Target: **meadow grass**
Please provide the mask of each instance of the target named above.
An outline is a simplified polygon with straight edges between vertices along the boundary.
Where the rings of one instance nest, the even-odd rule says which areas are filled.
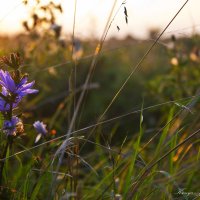
[[[57,38],[47,33],[41,36],[35,35],[35,30],[28,35],[17,39],[10,39],[6,45],[2,41],[2,56],[6,53],[10,53],[12,44],[24,56],[25,64],[20,66],[21,71],[29,73],[31,78],[35,80],[40,93],[23,101],[17,110],[2,112],[0,119],[2,133],[1,138],[0,180],[1,184],[0,199],[34,200],[38,199],[112,199],[117,200],[128,199],[198,199],[200,195],[199,186],[199,159],[200,155],[199,140],[199,82],[198,78],[200,74],[199,66],[200,60],[197,50],[200,38],[197,34],[188,39],[184,38],[177,38],[173,49],[165,48],[171,39],[160,40],[161,38],[188,2],[186,1],[156,38],[142,43],[129,38],[120,43],[133,42],[133,47],[105,50],[106,45],[110,46],[111,41],[106,41],[109,30],[120,10],[124,9],[125,19],[128,24],[128,15],[125,1],[116,9],[116,0],[113,4],[100,40],[89,41],[85,42],[86,56],[79,59],[74,57],[75,52],[77,3],[75,0],[73,30],[71,48],[61,47]],[[3,127],[7,116],[7,112],[22,118],[25,133],[17,135],[10,144]],[[48,132],[39,142],[35,143],[36,133],[32,125],[34,121],[39,119],[48,124]],[[167,65],[161,69],[148,70],[149,64],[156,65],[159,62],[159,66]],[[3,70],[13,71],[2,65]],[[134,62],[138,56],[139,60],[133,65],[132,58]],[[63,88],[63,84],[67,84],[68,90]],[[26,67],[27,63],[30,67]]]

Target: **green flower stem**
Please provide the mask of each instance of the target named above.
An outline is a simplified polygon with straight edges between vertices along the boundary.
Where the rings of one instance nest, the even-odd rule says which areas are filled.
[[[9,140],[7,140],[6,145],[5,145],[2,157],[2,159],[5,159],[1,161],[0,166],[0,186],[2,183],[3,172],[5,161],[5,160],[8,149],[10,142],[9,144]]]

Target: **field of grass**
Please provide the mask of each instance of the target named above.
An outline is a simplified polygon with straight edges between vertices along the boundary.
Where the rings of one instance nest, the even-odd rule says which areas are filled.
[[[128,200],[161,200],[168,199],[191,200],[200,198],[200,148],[199,143],[200,127],[198,110],[200,106],[200,35],[196,34],[186,37],[177,37],[171,34],[163,39],[161,37],[166,30],[145,40],[140,40],[131,36],[120,39],[112,38],[105,40],[109,26],[107,26],[102,39],[78,40],[75,35],[64,40],[59,38],[55,30],[41,32],[41,24],[23,34],[0,37],[0,54],[1,58],[0,83],[1,88],[0,99],[0,125],[1,129],[0,142],[0,200],[41,200],[45,199],[60,200],[95,200],[99,199]],[[112,25],[112,17],[109,24]]]

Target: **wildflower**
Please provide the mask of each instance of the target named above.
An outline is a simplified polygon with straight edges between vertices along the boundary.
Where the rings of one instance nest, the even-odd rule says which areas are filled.
[[[34,127],[38,133],[37,137],[36,138],[35,143],[37,143],[40,139],[42,136],[46,136],[47,132],[48,132],[46,128],[46,124],[42,123],[44,122],[36,121],[36,123],[35,121],[33,125]]]
[[[14,108],[17,107],[18,103],[20,102],[22,98],[28,94],[39,92],[37,91],[39,90],[31,89],[34,84],[34,82],[27,83],[27,77],[24,77],[20,79],[18,83],[16,83],[12,77],[9,72],[1,70],[0,71],[0,84],[2,87],[2,91],[0,94],[0,111],[5,112],[5,111],[9,111],[12,108],[10,107]]]
[[[27,77],[23,77],[19,82],[20,83],[15,83],[15,82],[9,72],[1,70],[0,71],[0,85],[2,85],[2,89],[7,92],[10,96],[14,97],[18,97],[18,99],[20,99],[28,94],[36,93],[39,91],[35,89],[31,89],[34,84],[34,81],[29,83],[27,83]]]
[[[10,110],[10,106],[12,106],[12,108],[16,108],[21,99],[22,98],[16,97],[15,96],[13,100],[12,98],[4,87],[3,86],[2,91],[0,94],[0,111],[3,112],[8,111]]]
[[[18,117],[14,116],[13,116],[11,120],[5,120],[3,124],[3,132],[8,136],[17,136],[15,135],[19,132],[17,131],[23,132],[23,125],[21,121]],[[20,126],[20,131],[19,129]]]

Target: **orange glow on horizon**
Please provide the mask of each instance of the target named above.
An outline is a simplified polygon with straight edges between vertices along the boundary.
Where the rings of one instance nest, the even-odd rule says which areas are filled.
[[[146,0],[142,0],[139,2],[127,0],[126,6],[128,11],[128,26],[125,22],[124,18],[123,7],[122,8],[116,17],[109,31],[109,36],[123,37],[124,35],[131,34],[143,37],[151,27],[160,27],[162,30],[185,1],[174,2],[174,0],[169,0],[164,3],[159,0],[155,0],[154,2],[149,2]],[[82,37],[98,36],[99,38],[102,33],[114,1],[114,0],[105,1],[107,0],[77,0],[77,7],[76,24],[75,35]],[[28,8],[23,5],[21,0],[8,0],[1,2],[0,13],[0,26],[1,34],[10,34],[23,31],[22,25],[22,21],[29,16],[30,8]],[[198,10],[200,4],[199,0],[194,0],[193,2],[189,2],[170,27],[168,31],[183,29],[179,31],[183,34],[191,33],[193,31],[199,31],[198,21],[200,17],[200,13]],[[65,33],[72,33],[74,9],[74,1],[54,0],[57,3],[61,2],[63,7],[64,13],[63,15],[58,17],[58,23],[62,25]],[[123,1],[118,0],[115,12]],[[120,26],[120,31],[117,30],[116,26]],[[49,2],[49,0],[40,0],[43,2]],[[29,0],[33,2],[35,0]]]

